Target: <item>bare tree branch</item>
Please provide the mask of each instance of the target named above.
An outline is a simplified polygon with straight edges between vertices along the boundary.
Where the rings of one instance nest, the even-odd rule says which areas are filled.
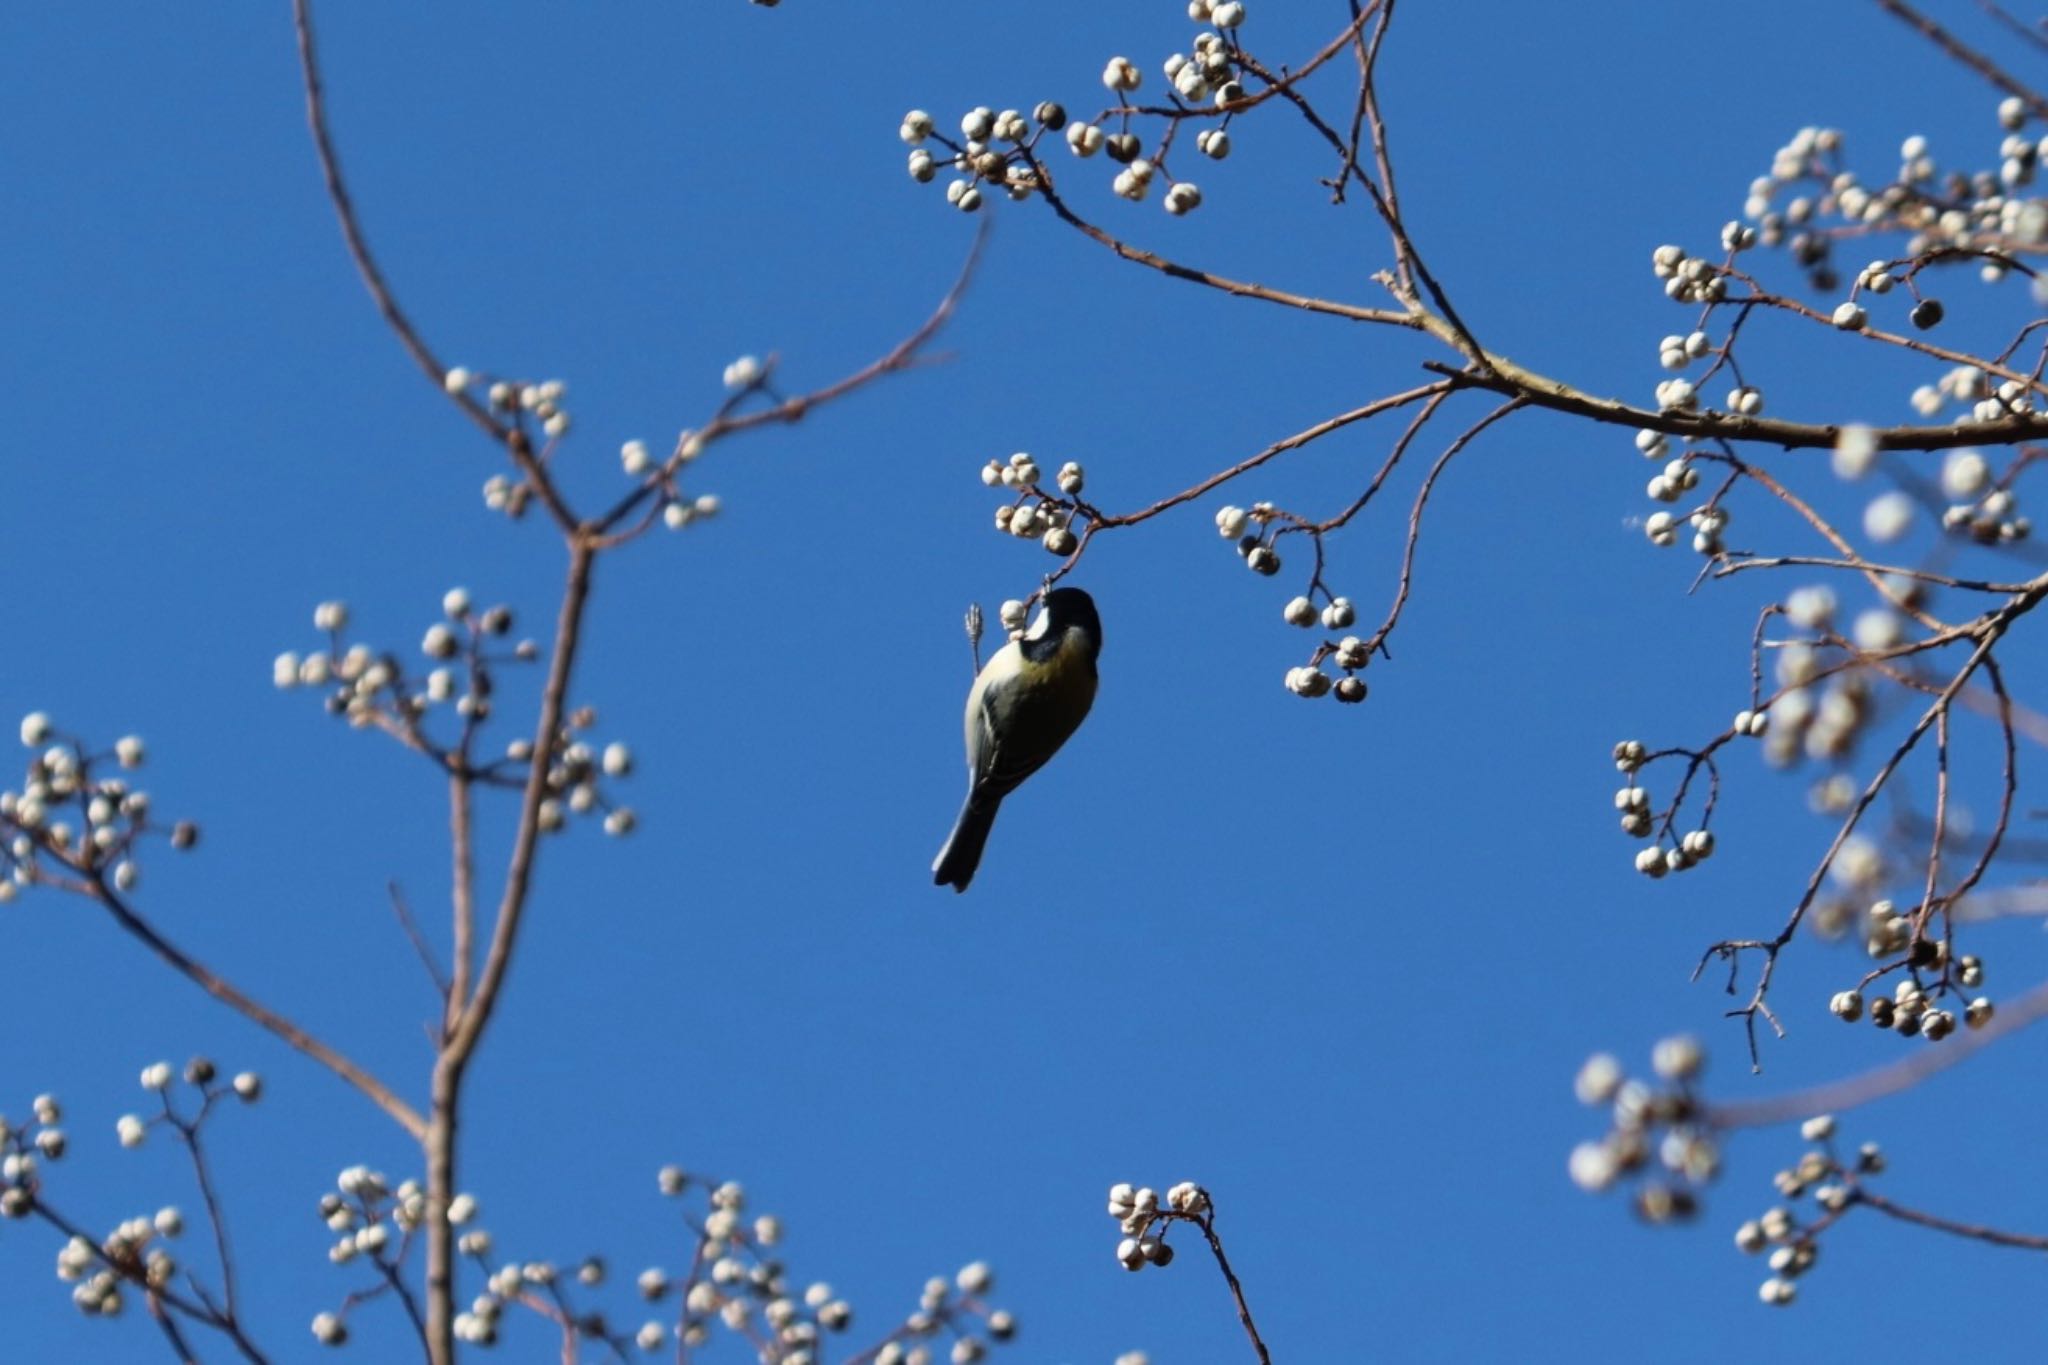
[[[426,1123],[416,1110],[378,1078],[292,1021],[259,1002],[170,941],[135,909],[102,877],[95,875],[90,893],[108,910],[119,926],[188,980],[350,1084],[416,1138],[426,1133]]]

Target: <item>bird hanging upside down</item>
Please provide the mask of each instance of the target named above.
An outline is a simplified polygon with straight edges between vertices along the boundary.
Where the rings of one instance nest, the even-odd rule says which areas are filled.
[[[970,786],[952,833],[933,865],[935,883],[964,891],[974,876],[1001,800],[1047,761],[1077,729],[1090,710],[1097,688],[1097,661],[1102,641],[1100,621],[1091,596],[1077,588],[1057,588],[1046,594],[1037,620],[1021,638],[1008,642],[991,657],[975,679],[965,708],[965,734]]]

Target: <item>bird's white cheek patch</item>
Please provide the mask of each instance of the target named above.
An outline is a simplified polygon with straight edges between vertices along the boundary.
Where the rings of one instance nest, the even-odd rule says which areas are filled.
[[[1037,640],[1045,637],[1049,629],[1049,613],[1041,607],[1036,619],[1021,638],[1028,640]]]

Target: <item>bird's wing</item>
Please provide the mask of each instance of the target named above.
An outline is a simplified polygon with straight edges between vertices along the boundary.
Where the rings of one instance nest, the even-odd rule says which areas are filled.
[[[993,724],[987,708],[989,668],[985,668],[977,678],[969,696],[964,715],[965,751],[970,780],[978,780],[994,747]]]
[[[1051,750],[1030,753],[1006,752],[995,735],[989,708],[989,695],[984,691],[975,710],[968,747],[971,778],[975,791],[1000,797],[1013,790],[1048,761]]]
[[[1023,656],[1017,642],[1011,640],[990,658],[977,677],[965,710],[965,749],[971,784],[978,791],[991,784],[994,796],[1000,797],[1030,774],[1030,767],[1011,774],[1005,770],[1003,757],[999,753],[991,704],[997,693],[1014,684],[1023,667]],[[1004,774],[992,784],[988,781],[992,772]]]

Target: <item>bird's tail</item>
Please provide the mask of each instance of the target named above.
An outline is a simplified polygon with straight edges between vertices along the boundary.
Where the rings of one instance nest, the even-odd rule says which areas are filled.
[[[990,799],[970,794],[960,812],[953,830],[933,865],[935,885],[952,885],[957,892],[964,892],[975,874],[1000,804],[1000,799]]]

